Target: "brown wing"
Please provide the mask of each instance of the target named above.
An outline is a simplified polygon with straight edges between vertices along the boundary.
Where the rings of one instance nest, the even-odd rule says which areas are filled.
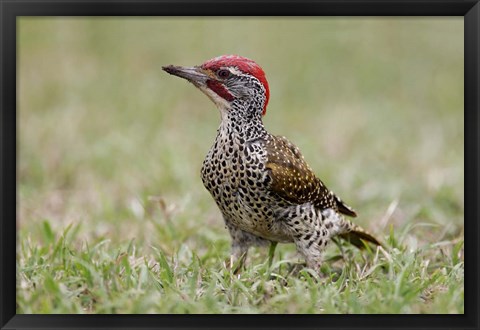
[[[267,162],[266,166],[270,171],[272,181],[270,189],[282,198],[291,203],[300,204],[310,202],[323,209],[328,208],[332,208],[344,214],[351,216],[356,216],[355,211],[348,206],[326,187],[322,181],[316,177],[312,170],[305,161],[298,148],[283,137],[270,135],[265,143],[267,154]]]

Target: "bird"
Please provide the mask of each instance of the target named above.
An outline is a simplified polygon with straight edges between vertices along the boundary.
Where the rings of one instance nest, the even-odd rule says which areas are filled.
[[[307,267],[319,272],[324,252],[328,243],[337,237],[344,239],[361,249],[368,244],[381,245],[378,239],[345,217],[357,217],[356,211],[345,203],[320,180],[306,161],[299,149],[285,137],[269,133],[263,123],[270,97],[270,91],[264,70],[253,60],[237,55],[221,55],[195,66],[166,65],[161,68],[168,73],[187,80],[210,98],[219,110],[221,121],[213,144],[206,156],[201,167],[201,178],[205,187],[216,202],[231,237],[230,265],[236,269],[243,267],[249,248],[253,246],[270,246],[270,265],[276,245],[280,243],[294,243],[298,252],[303,256]]]

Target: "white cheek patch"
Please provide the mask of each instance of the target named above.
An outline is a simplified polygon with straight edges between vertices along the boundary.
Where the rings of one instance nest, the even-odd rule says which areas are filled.
[[[198,88],[211,99],[220,109],[221,110],[227,110],[230,106],[229,102],[225,100],[225,99],[221,97],[216,93],[210,89],[202,86]]]

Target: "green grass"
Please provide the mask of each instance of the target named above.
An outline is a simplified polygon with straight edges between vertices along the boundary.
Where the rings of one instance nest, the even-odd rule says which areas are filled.
[[[17,305],[21,313],[457,313],[463,311],[463,291],[458,287],[463,280],[463,265],[459,254],[463,242],[444,241],[412,250],[397,245],[393,234],[388,239],[388,250],[369,251],[361,255],[354,248],[344,247],[342,253],[330,251],[322,268],[322,277],[305,268],[293,276],[290,271],[291,265],[287,260],[276,261],[269,268],[264,253],[256,253],[251,265],[239,275],[235,275],[223,266],[221,257],[228,244],[211,244],[208,252],[198,255],[185,244],[171,254],[156,247],[139,248],[134,240],[114,245],[107,238],[78,246],[74,243],[80,227],[70,226],[56,236],[47,221],[38,226],[44,238],[44,245],[35,245],[29,237],[20,244]],[[166,236],[166,240],[175,241],[177,236]],[[448,252],[437,256],[439,247]]]
[[[18,99],[17,313],[464,313],[463,224],[464,220],[463,123],[463,19],[359,19],[149,18],[145,19],[21,18],[19,22]],[[161,71],[162,64],[195,65],[213,56],[234,52],[254,59],[266,70],[272,96],[264,122],[272,133],[284,135],[299,146],[308,162],[327,185],[357,210],[360,218],[354,220],[385,241],[385,249],[360,251],[348,245],[331,245],[326,252],[321,277],[306,270],[290,274],[291,265],[299,260],[292,245],[278,245],[272,266],[268,266],[268,249],[252,249],[246,269],[236,276],[223,266],[229,254],[229,238],[219,212],[198,176],[201,163],[213,140],[220,118],[213,104],[194,87]]]

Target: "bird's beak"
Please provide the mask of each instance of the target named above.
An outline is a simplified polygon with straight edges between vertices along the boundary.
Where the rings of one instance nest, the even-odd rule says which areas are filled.
[[[161,68],[168,73],[185,79],[191,82],[198,87],[206,84],[206,82],[210,77],[206,74],[204,70],[199,67],[184,67],[180,66],[168,65]]]

